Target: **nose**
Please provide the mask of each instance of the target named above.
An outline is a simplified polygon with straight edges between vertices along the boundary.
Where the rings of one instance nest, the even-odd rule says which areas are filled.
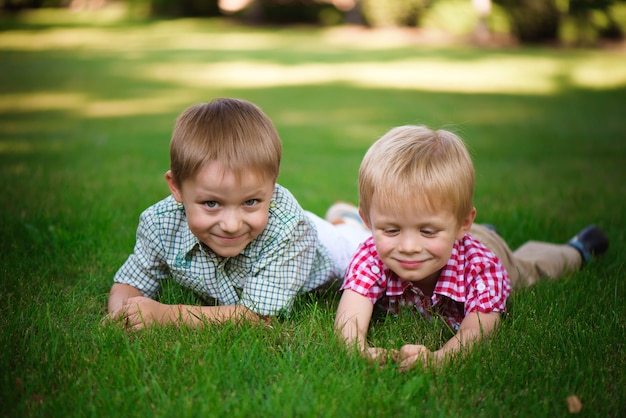
[[[228,234],[233,234],[240,230],[241,222],[241,217],[238,210],[234,209],[230,209],[223,211],[222,216],[220,222],[220,227],[222,231]]]
[[[397,247],[400,252],[409,254],[414,253],[419,253],[423,251],[423,246],[419,234],[407,232],[401,234]]]

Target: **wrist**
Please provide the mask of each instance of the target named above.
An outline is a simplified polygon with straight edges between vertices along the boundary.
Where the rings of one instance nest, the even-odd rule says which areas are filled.
[[[447,354],[447,351],[443,349],[440,349],[435,351],[431,352],[430,356],[429,356],[435,365],[438,365],[442,363],[445,358]]]
[[[184,322],[183,313],[184,315],[184,306],[181,304],[171,304],[173,305],[169,305],[169,313],[168,317],[169,317],[171,323],[178,325]]]

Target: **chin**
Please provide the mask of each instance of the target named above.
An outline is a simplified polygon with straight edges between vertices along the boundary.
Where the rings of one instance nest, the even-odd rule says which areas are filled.
[[[245,247],[240,247],[242,248],[227,248],[229,249],[220,248],[218,251],[214,250],[213,251],[217,254],[223,257],[233,257],[237,256],[242,252]]]

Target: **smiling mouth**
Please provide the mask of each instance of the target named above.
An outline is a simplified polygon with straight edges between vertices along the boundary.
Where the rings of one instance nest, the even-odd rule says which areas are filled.
[[[224,236],[216,235],[216,236],[220,241],[227,242],[236,242],[241,240],[244,238],[245,234],[240,234],[242,235],[232,236]]]
[[[415,268],[419,267],[425,263],[425,260],[397,260],[397,261],[402,267],[409,268]]]

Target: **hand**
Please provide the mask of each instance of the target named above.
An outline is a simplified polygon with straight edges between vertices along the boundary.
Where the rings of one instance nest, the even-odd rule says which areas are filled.
[[[393,359],[397,354],[397,350],[389,350],[379,347],[367,347],[361,351],[362,355],[371,362],[377,364],[382,365],[386,363],[389,359]]]
[[[126,330],[137,331],[150,326],[155,323],[163,323],[168,321],[168,314],[171,310],[171,306],[163,304],[146,297],[139,296],[128,298],[121,308],[110,314],[110,320],[118,320],[123,323]]]
[[[399,363],[399,368],[401,372],[405,372],[413,368],[420,362],[424,368],[429,364],[430,360],[434,358],[431,351],[423,345],[416,345],[408,344],[401,347],[395,360],[395,361]]]

